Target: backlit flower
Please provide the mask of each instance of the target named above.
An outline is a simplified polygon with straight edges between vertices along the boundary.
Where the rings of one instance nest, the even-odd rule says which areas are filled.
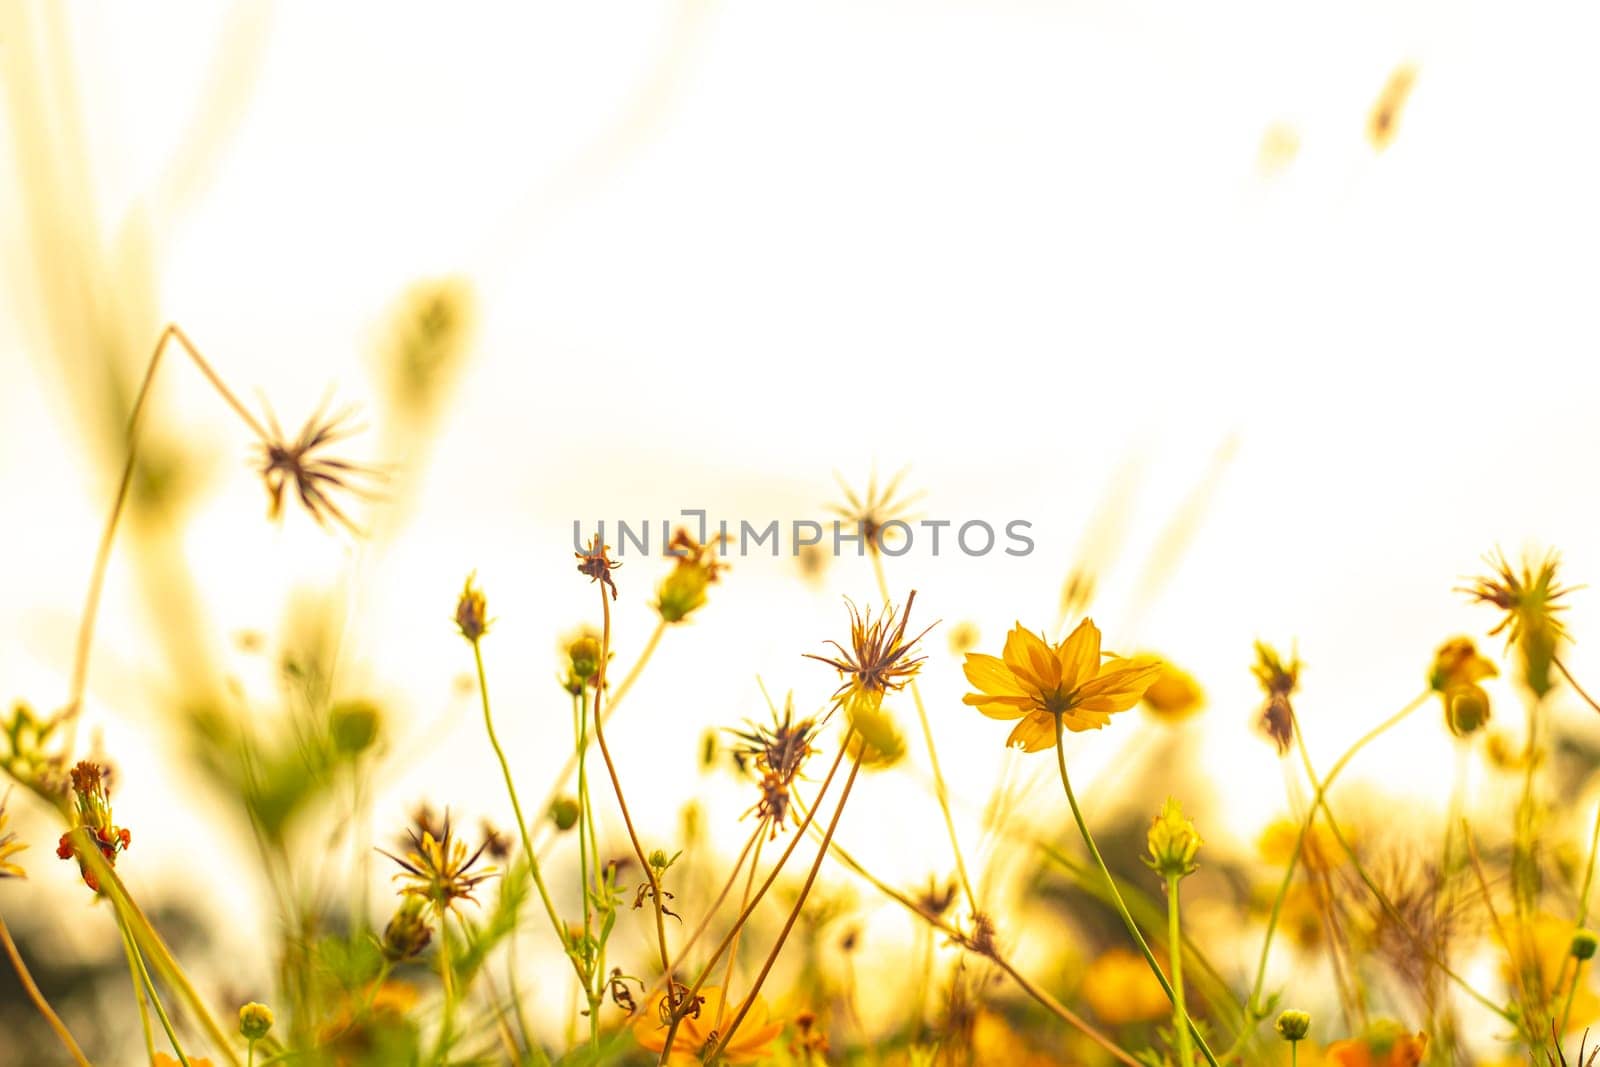
[[[1387,1020],[1381,1020],[1372,1024],[1361,1037],[1337,1041],[1327,1047],[1324,1061],[1332,1067],[1418,1067],[1426,1052],[1428,1039],[1425,1033],[1412,1034],[1397,1023]]]
[[[675,1067],[697,1067],[720,1042],[742,1006],[740,1001],[724,1002],[722,988],[706,987],[699,991],[700,1002],[683,1016],[673,1037],[672,1050],[667,1062]],[[784,1028],[783,1020],[770,1020],[764,999],[757,997],[729,1043],[721,1049],[719,1062],[738,1064],[764,1062],[775,1054],[776,1043]],[[668,1029],[664,991],[654,997],[633,1028],[636,1040],[646,1049],[656,1053],[664,1051]]]
[[[1143,695],[1143,703],[1157,718],[1169,722],[1178,722],[1191,716],[1203,707],[1205,700],[1204,694],[1199,684],[1193,676],[1168,662],[1163,661],[1161,671]]]
[[[477,902],[472,894],[478,885],[492,877],[496,871],[492,867],[473,870],[487,846],[487,841],[469,854],[465,843],[454,836],[447,811],[441,834],[437,839],[430,830],[408,831],[411,849],[404,858],[379,850],[403,869],[394,876],[403,883],[402,894],[417,897],[427,902],[440,914],[462,900]]]
[[[1171,1017],[1171,1004],[1142,956],[1123,948],[1112,948],[1091,963],[1084,973],[1080,993],[1097,1017],[1107,1024],[1119,1025]]]
[[[993,719],[1021,719],[1006,743],[1034,753],[1054,745],[1057,716],[1067,730],[1078,732],[1100,728],[1110,723],[1110,715],[1133,707],[1160,673],[1162,664],[1156,657],[1102,658],[1100,630],[1086,617],[1067,638],[1054,647],[1018,623],[1009,634],[1001,657],[969,652],[964,665],[965,675],[978,692],[966,694],[962,700]]]

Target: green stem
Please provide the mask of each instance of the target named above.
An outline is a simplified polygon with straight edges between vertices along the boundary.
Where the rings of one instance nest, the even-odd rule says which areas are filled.
[[[148,1000],[133,957],[135,951],[131,937],[119,913],[114,913],[117,919],[133,989],[139,1011],[143,1038],[145,1043],[147,1063],[153,1064],[155,1053],[154,1039],[149,1017]]]
[[[580,889],[583,905],[583,929],[586,942],[594,936],[590,875],[590,836],[586,817],[587,785],[584,755],[587,744],[587,721],[588,715],[587,686],[574,699],[575,731],[578,759],[578,800],[579,806],[577,826],[580,856]],[[597,1050],[599,1045],[599,1010],[601,999],[598,986],[604,977],[598,968],[590,964],[587,944],[583,950],[589,976],[585,984],[585,995],[589,1009],[590,1048]]]
[[[442,1003],[440,1032],[438,1042],[438,1062],[445,1065],[448,1061],[448,1052],[453,1040],[452,1034],[455,996],[455,986],[450,948],[450,935],[447,923],[448,913],[442,908],[436,910],[436,919],[439,931],[438,963],[442,989]]]
[[[1580,959],[1575,959],[1573,977],[1566,996],[1558,1032],[1558,1039],[1567,1032],[1576,991],[1578,987],[1584,961]]]
[[[164,1008],[138,948],[134,946],[131,958],[136,966],[141,980],[148,994],[149,999],[182,1067],[191,1067],[190,1062],[179,1042],[172,1024]]]
[[[1260,1007],[1270,950],[1287,894],[1291,886],[1308,835],[1315,818],[1317,807],[1327,789],[1361,749],[1419,709],[1431,697],[1431,690],[1427,690],[1361,737],[1338,758],[1320,785],[1313,780],[1315,797],[1302,823],[1271,909],[1248,1005],[1250,1013],[1258,1020],[1265,1017]],[[1295,730],[1298,737],[1300,725],[1296,722]],[[1241,1040],[1249,1033],[1248,1029],[1241,1034]]]
[[[543,879],[539,864],[533,848],[508,761],[497,737],[492,716],[491,704],[480,642],[471,641],[487,736],[498,761],[512,806],[520,837],[531,875],[552,928],[577,972],[580,981],[587,985],[587,977],[580,961],[574,957],[565,932]]]
[[[1055,717],[1056,747],[1060,777],[1078,830],[1110,891],[1112,902],[1174,1009],[1182,1029],[1192,1033],[1195,1043],[1210,1067],[1218,1067],[1218,1061],[1182,1005],[1182,1001],[1165,975],[1125,904],[1114,878],[1104,860],[1080,809],[1068,775],[1064,752],[1064,724],[1062,714]]]
[[[231,1042],[165,943],[134,900],[115,870],[105,858],[85,828],[79,826],[69,833],[75,856],[79,863],[91,871],[116,910],[135,947],[149,954],[155,968],[188,1006],[206,1033],[216,1051],[235,1067],[243,1064]]]
[[[1474,987],[1433,950],[1392,902],[1368,872],[1340,827],[1326,797],[1327,782],[1318,780],[1301,732],[1296,726],[1295,737],[1307,776],[1314,789],[1314,800],[1311,806],[1311,818],[1320,808],[1327,826],[1360,880],[1384,911],[1413,942],[1419,952],[1469,996],[1514,1026],[1521,1026],[1516,1017]]]
[[[924,740],[928,750],[930,766],[936,797],[951,845],[960,882],[972,913],[975,917],[980,910],[968,873],[953,818],[946,781],[943,775],[930,723],[916,678],[912,677],[909,685]],[[879,590],[887,609],[890,593],[880,555],[875,546],[870,553]]]
[[[664,620],[659,621],[647,640],[644,647],[628,673],[609,695],[604,710],[604,718],[609,722],[655,652],[668,626]],[[578,769],[580,752],[569,754],[563,767],[554,779],[549,793],[545,799],[545,810],[560,796],[567,782]],[[546,838],[546,845],[552,839]],[[597,699],[596,708],[601,704]],[[586,752],[588,745],[582,750]]]
[[[1180,921],[1179,888],[1180,875],[1170,873],[1167,878],[1169,952],[1171,962],[1173,990],[1175,994],[1174,1015],[1174,1028],[1177,1038],[1180,1067],[1190,1067],[1193,1063],[1193,1051],[1188,1027],[1185,1023],[1187,1019],[1184,984],[1182,974],[1182,941]]]
[[[1024,993],[1052,1014],[1077,1030],[1126,1067],[1141,1067],[1140,1063],[1089,1022],[1066,1007],[1019,972],[1000,952],[997,946],[985,946],[982,951],[961,931],[940,917],[923,910],[915,901],[874,874],[842,845],[835,840],[829,850],[845,867],[925,924],[930,932],[935,930],[947,936],[952,944],[993,964],[1012,979]],[[794,800],[796,806],[807,819],[820,797],[814,799],[812,809],[808,807],[796,792]],[[811,835],[815,838],[821,833],[815,826],[810,826]]]

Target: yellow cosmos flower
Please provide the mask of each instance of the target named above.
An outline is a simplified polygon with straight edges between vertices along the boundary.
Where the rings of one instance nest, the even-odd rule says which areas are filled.
[[[969,682],[980,691],[963,696],[963,701],[990,717],[1004,720],[1021,719],[1006,743],[1032,753],[1054,746],[1056,717],[1060,717],[1065,729],[1077,732],[1101,728],[1109,723],[1111,714],[1132,708],[1161,673],[1162,661],[1152,656],[1102,659],[1100,632],[1087,617],[1066,639],[1054,647],[1018,623],[1007,638],[1002,657],[973,653],[967,654],[964,669]]]
[[[1098,1018],[1109,1025],[1121,1025],[1171,1017],[1172,1006],[1141,955],[1121,948],[1114,948],[1097,957],[1084,972],[1080,993]]]
[[[705,987],[697,995],[702,999],[696,1011],[684,1016],[674,1036],[672,1053],[667,1062],[675,1067],[698,1067],[720,1038],[718,1031],[719,1018],[724,1029],[732,1023],[742,1005],[739,1001],[724,1004],[723,991],[718,987]],[[783,1020],[770,1020],[764,999],[757,997],[732,1039],[722,1051],[718,1062],[737,1064],[764,1062],[775,1054],[775,1045],[784,1028]],[[634,1025],[634,1037],[646,1049],[659,1054],[663,1049],[669,1027],[663,1021],[664,991],[654,997],[649,1007]]]
[[[1302,825],[1296,820],[1286,816],[1274,821],[1263,830],[1257,841],[1258,853],[1264,861],[1275,866],[1286,866],[1293,855],[1294,846],[1300,837]],[[1330,870],[1344,862],[1345,855],[1334,833],[1320,820],[1306,834],[1301,849],[1300,862],[1313,871]],[[1354,840],[1354,834],[1347,828],[1340,828],[1347,840]]]
[[[1198,682],[1193,676],[1169,663],[1163,662],[1161,671],[1143,695],[1143,703],[1159,719],[1169,722],[1182,721],[1200,710],[1205,702],[1204,693]]]
[[[180,1067],[179,1061],[166,1053],[156,1052],[152,1061],[152,1067]],[[210,1058],[189,1056],[188,1061],[191,1067],[213,1067],[213,1062]]]

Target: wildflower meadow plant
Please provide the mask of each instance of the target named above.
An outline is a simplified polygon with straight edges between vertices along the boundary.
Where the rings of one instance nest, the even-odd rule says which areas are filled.
[[[383,508],[374,487],[401,472],[329,454],[354,433],[353,413],[317,411],[293,439],[247,409],[181,329],[163,331],[134,404],[121,480],[94,560],[64,705],[50,716],[18,702],[0,727],[0,765],[19,788],[0,808],[0,946],[58,1053],[81,1065],[107,1042],[78,1040],[94,1016],[56,1009],[6,920],[26,908],[28,837],[52,840],[75,889],[59,905],[92,914],[125,976],[125,1020],[149,1065],[606,1064],[1123,1064],[1129,1067],[1314,1063],[1394,1067],[1532,1057],[1556,1063],[1599,1012],[1591,899],[1600,822],[1588,798],[1596,756],[1569,720],[1600,712],[1574,672],[1575,598],[1553,553],[1513,564],[1500,555],[1463,587],[1468,603],[1485,608],[1485,635],[1416,636],[1416,692],[1386,715],[1343,708],[1355,742],[1325,754],[1320,661],[1258,641],[1215,672],[1142,651],[1111,652],[1087,609],[1097,585],[1075,566],[1061,625],[1034,630],[1017,622],[994,647],[974,621],[931,641],[937,618],[973,618],[970,606],[929,585],[893,597],[891,535],[912,501],[901,476],[846,495],[836,512],[866,527],[871,585],[848,590],[834,630],[792,650],[793,686],[759,712],[706,705],[693,687],[642,685],[651,664],[672,656],[724,675],[731,666],[696,636],[713,625],[746,571],[728,569],[718,542],[677,531],[658,558],[620,563],[598,535],[579,552],[533,563],[572,598],[551,660],[524,646],[524,610],[472,575],[422,625],[462,669],[472,746],[494,770],[488,803],[407,806],[406,826],[379,832],[369,805],[392,757],[398,725],[382,699],[337,689],[329,649],[310,637],[280,657],[284,714],[262,715],[219,698],[184,708],[180,719],[205,780],[236,807],[259,871],[196,863],[185,880],[256,879],[274,911],[249,988],[191,965],[165,914],[148,909],[146,783],[80,730],[100,596],[151,407],[148,386],[170,348],[185,356],[253,442],[272,520],[294,502],[331,538],[364,538],[357,506]],[[1347,769],[1425,707],[1411,727],[1412,758],[1457,768],[1443,819],[1421,831],[1363,805],[1344,785]],[[1253,775],[1282,792],[1242,835],[1225,823],[1192,748],[1202,728],[1266,735],[1228,775]],[[679,777],[639,720],[690,708],[694,764]],[[532,710],[490,680],[532,654],[541,707]],[[914,843],[928,869],[912,881],[890,873],[885,826]],[[1226,719],[1209,693],[1223,669],[1260,688]],[[459,342],[453,321],[430,297],[428,329],[403,331],[409,345]],[[1002,746],[1006,760],[983,803],[951,787],[985,771]],[[932,802],[891,807],[895,788],[919,791]],[[1374,147],[1392,134],[1393,116],[1374,120]],[[1521,737],[1501,732],[1521,701]]]

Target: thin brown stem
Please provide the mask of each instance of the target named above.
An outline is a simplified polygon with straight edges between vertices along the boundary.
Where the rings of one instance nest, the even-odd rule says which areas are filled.
[[[661,620],[652,632],[638,658],[610,696],[609,702],[604,709],[605,719],[610,720],[654,653],[668,625]],[[580,764],[580,750],[568,754],[565,764],[556,777],[540,811],[548,811],[550,807],[560,796]],[[587,743],[581,751],[587,752]],[[547,838],[545,844],[554,839]]]
[[[672,976],[671,964],[665,928],[661,887],[656,871],[650,863],[637,834],[614,761],[611,756],[604,734],[602,704],[605,687],[605,673],[610,644],[611,614],[606,583],[598,583],[603,614],[602,640],[595,687],[595,711],[594,715],[595,735],[615,793],[633,849],[648,881],[654,914],[660,962],[667,981],[670,995]]]
[[[876,876],[840,843],[832,842],[829,850],[844,866],[933,929],[946,935],[958,947],[992,963],[1011,978],[1023,992],[1052,1014],[1077,1030],[1127,1067],[1141,1067],[1139,1062],[1088,1021],[1075,1013],[1017,971],[1013,965],[996,950],[981,951],[972,945],[963,933],[937,916],[931,915],[905,894]],[[803,812],[808,809],[797,797],[795,803]]]
[[[808,873],[797,898],[752,987],[742,1000],[740,1009],[708,1059],[712,1063],[729,1045],[753,1006],[761,989],[800,915],[806,900],[824,861],[868,747],[863,744],[858,750],[818,850],[817,856]]]
[[[36,984],[14,941],[4,920],[0,917],[0,941],[16,973],[26,995],[80,1067],[89,1067],[89,1063],[68,1029],[52,1008]]]
[[[1600,705],[1578,682],[1559,656],[1553,656],[1552,660],[1562,675],[1583,700],[1595,711],[1600,712]]]
[[[714,950],[683,997],[668,1004],[672,1009],[663,1054],[664,1058],[670,1053],[682,1016],[680,1009],[683,1005],[691,1004],[711,972],[777,879],[814,819],[815,811],[815,807],[806,813],[795,834],[754,895],[737,916],[731,928]],[[826,795],[840,766],[848,746],[853,729],[846,736],[818,792],[818,803]]]

